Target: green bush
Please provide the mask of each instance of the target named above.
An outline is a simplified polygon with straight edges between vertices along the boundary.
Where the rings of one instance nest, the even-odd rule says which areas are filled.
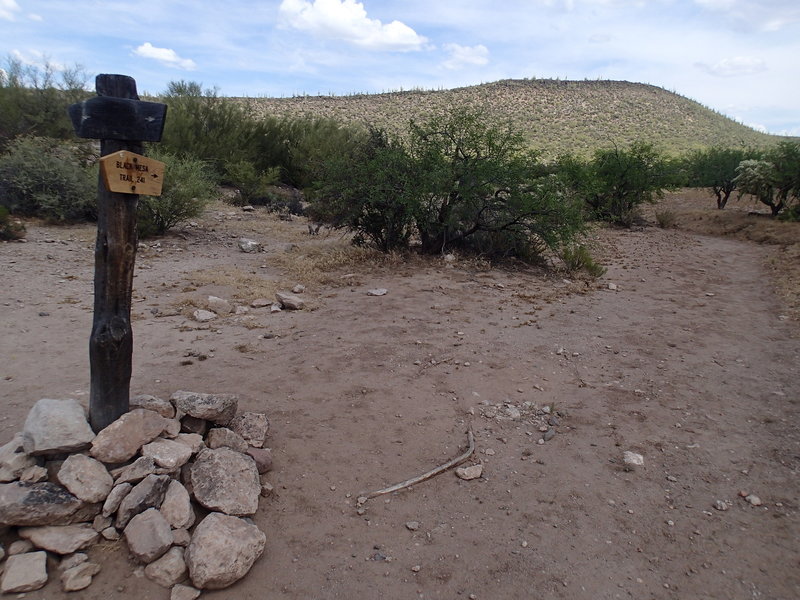
[[[25,238],[26,230],[21,221],[12,217],[5,206],[0,206],[0,240],[13,240]]]
[[[9,57],[0,72],[0,150],[14,138],[23,135],[69,139],[73,137],[73,127],[67,115],[67,107],[71,104],[85,99],[92,94],[86,90],[86,76],[81,67],[75,66],[58,73],[53,65],[48,63],[42,67],[25,65],[17,58]]]
[[[224,165],[224,182],[235,187],[239,190],[237,203],[241,204],[262,205],[271,205],[275,199],[270,188],[278,182],[280,173],[279,168],[275,167],[259,172],[253,163],[245,160],[234,161],[227,161]]]
[[[457,109],[421,123],[410,122],[408,142],[390,139],[384,131],[373,131],[349,152],[333,153],[323,162],[311,212],[318,218],[356,232],[355,242],[371,242],[383,250],[405,247],[416,236],[424,253],[446,252],[456,248],[495,257],[511,255],[530,260],[536,257],[545,249],[553,249],[570,242],[583,226],[580,208],[569,192],[556,177],[545,175],[536,155],[527,150],[521,136],[512,130],[483,122],[478,114],[469,110]]]
[[[735,181],[739,190],[739,195],[750,194],[770,208],[772,215],[776,216],[800,202],[800,143],[792,141],[782,141],[776,146],[764,152],[762,160],[743,160],[736,169],[737,175]]]
[[[34,216],[55,222],[60,222],[92,219],[96,218],[97,168],[87,167],[87,145],[61,142],[52,138],[22,137],[16,139],[9,144],[5,153],[0,158],[0,203],[12,213],[24,216]]]
[[[179,223],[200,215],[208,201],[214,197],[216,188],[213,172],[204,162],[192,157],[175,155],[156,147],[149,156],[166,164],[165,173],[161,197],[141,196],[138,207],[138,232],[141,237],[160,235]]]
[[[593,277],[600,277],[606,272],[606,268],[596,262],[587,247],[581,244],[569,244],[562,249],[561,257],[567,270],[571,272],[575,272],[583,270]]]
[[[662,210],[656,210],[655,215],[656,221],[659,227],[664,228],[673,228],[676,222],[677,216],[674,212],[668,209]]]

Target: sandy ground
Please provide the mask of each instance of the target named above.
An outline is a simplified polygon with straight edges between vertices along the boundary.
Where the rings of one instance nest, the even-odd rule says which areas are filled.
[[[793,599],[800,597],[800,434],[798,430],[800,347],[798,324],[770,274],[771,245],[653,227],[596,231],[593,244],[609,272],[598,280],[527,270],[490,269],[476,261],[413,258],[376,264],[330,261],[323,272],[301,268],[308,257],[344,246],[336,234],[308,237],[303,223],[216,205],[194,225],[160,240],[147,240],[138,257],[134,304],[135,353],[132,392],[167,396],[178,389],[239,394],[241,409],[264,411],[270,416],[276,496],[263,500],[255,521],[267,534],[267,550],[245,579],[227,590],[203,593],[204,599],[555,598]],[[20,429],[29,408],[41,397],[88,398],[88,338],[91,326],[93,227],[29,227],[28,242],[0,244],[0,399],[0,442]],[[123,542],[101,544],[89,552],[103,567],[91,588],[70,597],[166,599],[170,593],[135,573]],[[211,293],[245,305],[259,295],[301,283],[312,310],[271,314],[264,308],[200,325],[186,316]],[[483,478],[462,482],[450,471],[402,492],[370,500],[358,515],[355,497],[427,471],[465,450],[469,426],[475,433],[476,451],[470,463],[483,463]],[[265,243],[265,253],[244,255],[235,244],[240,234]],[[556,416],[555,437],[540,445],[545,406]],[[50,600],[65,597],[54,576],[46,588],[25,597]],[[644,455],[644,466],[627,471],[621,457],[627,449]],[[739,492],[759,495],[762,506],[749,505]],[[367,289],[387,288],[385,297],[367,296]],[[725,512],[712,507],[718,499],[730,504]]]

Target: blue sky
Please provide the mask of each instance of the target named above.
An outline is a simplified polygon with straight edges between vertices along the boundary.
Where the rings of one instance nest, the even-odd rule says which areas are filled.
[[[28,64],[82,65],[89,74],[122,73],[135,77],[141,91],[155,93],[165,90],[169,81],[183,79],[218,88],[222,95],[275,96],[449,88],[508,78],[616,79],[657,85],[698,101],[741,122],[772,133],[800,135],[800,0],[361,0],[217,0],[139,0],[132,2],[89,0],[0,0],[0,56],[13,57]]]

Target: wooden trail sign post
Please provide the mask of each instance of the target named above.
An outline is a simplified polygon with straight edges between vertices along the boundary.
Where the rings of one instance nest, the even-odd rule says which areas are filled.
[[[95,432],[104,428],[129,410],[129,403],[133,340],[130,318],[134,265],[137,245],[136,214],[139,194],[160,195],[160,181],[163,177],[163,164],[142,156],[144,141],[160,142],[166,115],[166,104],[139,101],[134,78],[122,75],[101,74],[96,77],[96,89],[98,96],[69,107],[69,114],[78,137],[101,140],[101,173],[98,186],[98,227],[95,251],[94,300],[93,326],[90,341],[90,423]],[[158,194],[153,189],[154,172],[158,181]],[[112,186],[104,172],[116,179]],[[147,166],[146,171],[141,169],[142,160]],[[146,181],[138,182],[136,176],[141,176]]]

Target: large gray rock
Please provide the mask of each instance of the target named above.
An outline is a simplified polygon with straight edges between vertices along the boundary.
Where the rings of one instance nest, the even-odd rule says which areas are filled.
[[[29,484],[18,482],[0,484],[0,524],[27,526],[47,525],[65,522],[81,508],[83,503],[64,488],[54,483],[46,482]]]
[[[185,487],[178,480],[172,480],[169,485],[160,508],[160,510],[173,529],[187,529],[194,524],[195,516],[192,506],[189,494]]]
[[[250,412],[244,412],[233,419],[229,425],[230,429],[242,436],[249,445],[257,448],[261,448],[265,442],[266,437],[268,433],[270,424],[266,415],[262,413]]]
[[[158,584],[166,588],[170,588],[185,579],[187,574],[187,567],[184,558],[184,549],[179,547],[172,547],[160,558],[149,564],[144,571],[146,577]]]
[[[223,427],[216,427],[209,430],[206,439],[207,446],[211,449],[226,447],[230,449],[244,454],[248,450],[248,445],[244,438],[230,429]]]
[[[195,587],[202,589],[222,589],[234,583],[246,575],[254,563],[262,554],[266,543],[266,535],[257,527],[239,518],[212,512],[197,525],[185,556],[191,580]]]
[[[9,482],[18,479],[23,472],[28,468],[36,465],[36,459],[25,452],[24,447],[24,436],[22,432],[17,432],[10,442],[0,447],[0,482]]]
[[[91,585],[93,576],[100,572],[100,565],[92,562],[84,562],[80,564],[63,571],[60,578],[64,592],[78,591],[86,588]]]
[[[131,464],[112,471],[111,473],[115,478],[115,484],[128,483],[137,483],[147,476],[156,472],[156,465],[152,456],[143,456],[138,458]]]
[[[89,446],[95,437],[94,433],[87,421],[85,411],[79,402],[73,399],[40,399],[33,407],[27,416],[23,430],[25,452],[29,454],[36,455],[58,454],[82,450]]]
[[[193,455],[206,447],[202,435],[195,433],[180,433],[176,436],[175,441],[186,445],[191,449]]]
[[[129,493],[133,487],[131,483],[126,482],[117,485],[112,489],[103,505],[101,513],[103,517],[109,517],[117,511],[122,501]]]
[[[175,408],[172,403],[167,400],[162,399],[152,395],[144,394],[131,397],[129,404],[130,409],[142,408],[155,412],[168,419],[173,419],[176,413]]]
[[[11,556],[7,559],[0,586],[0,593],[17,593],[37,590],[45,586],[48,579],[46,567],[46,552],[42,551]]]
[[[258,507],[258,500],[261,488],[257,469],[254,460],[249,456],[224,448],[214,450],[206,449],[199,454],[191,468],[191,482],[195,499],[203,506],[211,510],[239,516],[254,514]]]
[[[238,405],[238,397],[231,394],[216,394],[198,393],[186,391],[177,391],[170,397],[178,411],[192,417],[213,422],[223,426],[228,424],[235,416]]]
[[[157,413],[146,409],[135,409],[123,415],[100,432],[93,441],[90,453],[93,457],[105,463],[122,463],[132,458],[142,446],[159,436],[169,425],[169,421]]]
[[[99,535],[89,524],[79,524],[77,525],[28,527],[21,527],[18,532],[21,538],[30,540],[37,548],[61,555],[67,555],[88,547],[98,540]]]
[[[133,517],[151,508],[160,508],[171,480],[168,475],[148,475],[144,480],[135,486],[131,490],[122,500],[118,509],[116,527],[120,529],[124,528]]]
[[[58,473],[58,480],[63,485],[74,495],[85,502],[93,503],[105,501],[114,484],[113,478],[101,462],[82,454],[71,454],[63,463]]]
[[[168,439],[158,439],[144,445],[141,450],[143,457],[152,457],[155,463],[161,467],[172,470],[180,467],[188,461],[192,454],[192,450],[186,445],[177,441]]]
[[[172,532],[168,523],[161,513],[156,508],[151,508],[133,517],[125,528],[124,534],[130,551],[137,560],[144,563],[150,563],[163,555],[172,546],[173,540]]]

